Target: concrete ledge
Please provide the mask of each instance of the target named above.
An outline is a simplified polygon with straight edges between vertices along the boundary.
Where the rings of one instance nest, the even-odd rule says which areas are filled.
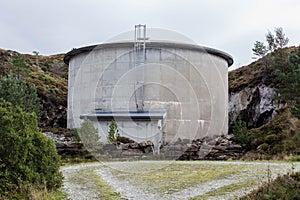
[[[158,110],[156,111],[97,111],[94,113],[88,114],[84,114],[80,115],[80,119],[84,119],[86,118],[91,120],[110,121],[116,119],[116,120],[131,121],[131,120],[138,121],[147,121],[164,119],[166,115],[167,111],[165,110]]]
[[[178,48],[183,49],[194,50],[208,53],[222,58],[226,60],[228,64],[228,68],[229,67],[233,64],[233,58],[228,54],[222,51],[215,49],[207,47],[197,45],[189,44],[165,42],[148,42],[150,43],[146,43],[147,48],[154,48],[152,47],[159,48]],[[74,48],[64,56],[64,61],[67,65],[68,64],[72,57],[82,53],[89,52],[93,50],[108,48],[128,48],[128,47],[133,49],[135,43],[131,42],[126,42],[124,43],[106,43],[97,45],[93,45],[79,48],[78,49]]]

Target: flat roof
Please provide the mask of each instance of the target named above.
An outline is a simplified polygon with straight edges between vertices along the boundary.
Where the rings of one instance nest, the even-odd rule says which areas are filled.
[[[228,64],[228,68],[229,67],[233,64],[233,58],[228,54],[222,51],[212,48],[193,44],[185,43],[177,43],[171,42],[165,41],[167,42],[147,42],[146,45],[147,48],[165,48],[163,47],[170,48],[177,48],[195,50],[209,53],[210,54],[220,57],[226,60]],[[75,48],[68,52],[64,57],[64,61],[67,65],[68,64],[72,57],[73,57],[82,53],[90,52],[93,50],[108,48],[128,47],[133,48],[134,48],[134,42],[121,42],[119,43],[106,43],[78,48],[78,49]]]
[[[114,120],[118,120],[131,121],[129,120],[138,121],[146,121],[157,120],[165,118],[167,111],[165,110],[154,110],[148,111],[150,110],[144,111],[111,111],[101,110],[97,110],[93,113],[80,115],[80,119],[84,119],[86,118],[91,120],[108,121]]]

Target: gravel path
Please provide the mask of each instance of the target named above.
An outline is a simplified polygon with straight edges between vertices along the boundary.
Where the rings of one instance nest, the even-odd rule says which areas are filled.
[[[213,180],[206,182],[169,194],[153,193],[146,184],[136,186],[131,184],[130,179],[130,172],[137,170],[139,174],[142,173],[141,169],[146,171],[157,170],[175,162],[173,161],[138,161],[136,162],[112,162],[87,164],[64,167],[61,170],[64,176],[64,189],[71,200],[92,199],[100,199],[96,189],[94,183],[90,183],[88,179],[84,179],[84,174],[77,172],[84,170],[92,170],[95,176],[100,175],[102,179],[116,191],[120,193],[124,199],[136,200],[145,199],[158,199],[167,200],[186,199],[200,195],[204,195],[208,192],[233,184],[250,181],[255,181],[259,184],[267,180],[267,172],[269,167],[273,179],[279,174],[283,174],[291,171],[292,167],[291,163],[279,162],[228,162],[218,161],[214,162],[206,161],[192,161],[194,162],[185,161],[180,163],[195,165],[195,164],[204,165],[224,165],[224,167],[237,166],[235,165],[245,166],[249,166],[245,172],[228,176],[217,180]],[[240,188],[232,192],[226,194],[222,194],[218,196],[211,196],[205,199],[232,199],[243,195],[253,189],[256,185],[247,188]],[[111,173],[117,170],[128,173],[128,178],[122,178],[118,177],[117,173]],[[300,171],[300,163],[294,164],[295,171]],[[82,181],[73,181],[79,178]]]
[[[99,199],[98,192],[93,183],[86,179],[86,181],[79,173],[80,170],[97,167],[96,168],[103,166],[101,165],[103,164],[95,163],[93,164],[86,164],[63,167],[62,166],[61,172],[63,173],[64,179],[63,187],[64,191],[68,194],[68,198],[72,200],[88,200]],[[80,178],[84,180],[82,181],[76,181],[76,177],[77,179]]]

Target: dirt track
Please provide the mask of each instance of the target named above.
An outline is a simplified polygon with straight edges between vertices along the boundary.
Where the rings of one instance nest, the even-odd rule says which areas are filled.
[[[215,191],[215,195],[207,195],[204,199],[232,199],[243,195],[268,179],[268,170],[270,173],[270,177],[274,178],[279,174],[291,172],[294,167],[296,171],[300,171],[300,163],[294,164],[282,162],[231,162],[187,161],[183,162],[167,161],[136,161],[134,162],[109,162],[86,164],[63,167],[61,170],[64,176],[64,189],[68,194],[69,198],[74,200],[91,199],[99,199],[99,188],[89,179],[91,176],[95,177],[100,176],[115,192],[120,193],[122,199],[188,199],[196,196],[208,194],[210,192]],[[190,165],[191,173],[193,169],[197,167],[218,168],[229,169],[237,166],[243,170],[240,173],[228,174],[217,179],[208,180],[203,182],[199,178],[199,182],[191,186],[179,188],[175,187],[177,182],[172,183],[174,187],[162,193],[158,190],[153,190],[153,184],[143,180],[143,176],[149,173],[153,173],[166,168],[171,165],[174,169]],[[229,192],[217,192],[222,188],[247,182],[251,183],[245,187],[241,186],[234,189]],[[170,181],[167,179],[161,179],[158,177],[159,182],[155,185],[155,188],[163,187],[167,184],[163,181]],[[88,172],[88,174],[83,172]]]

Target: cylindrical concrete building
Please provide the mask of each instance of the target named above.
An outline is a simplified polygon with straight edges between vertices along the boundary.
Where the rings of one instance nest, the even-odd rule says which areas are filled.
[[[103,141],[105,140],[110,122],[114,119],[117,123],[121,135],[131,138],[138,142],[150,140],[156,145],[175,142],[178,138],[191,140],[208,136],[227,134],[228,124],[227,110],[228,94],[228,68],[233,62],[232,57],[224,52],[214,49],[197,45],[182,35],[171,31],[150,28],[146,30],[144,26],[138,25],[135,30],[124,33],[102,44],[74,49],[66,54],[64,60],[69,66],[68,121],[68,128],[78,128],[83,118],[90,118],[97,127]]]

